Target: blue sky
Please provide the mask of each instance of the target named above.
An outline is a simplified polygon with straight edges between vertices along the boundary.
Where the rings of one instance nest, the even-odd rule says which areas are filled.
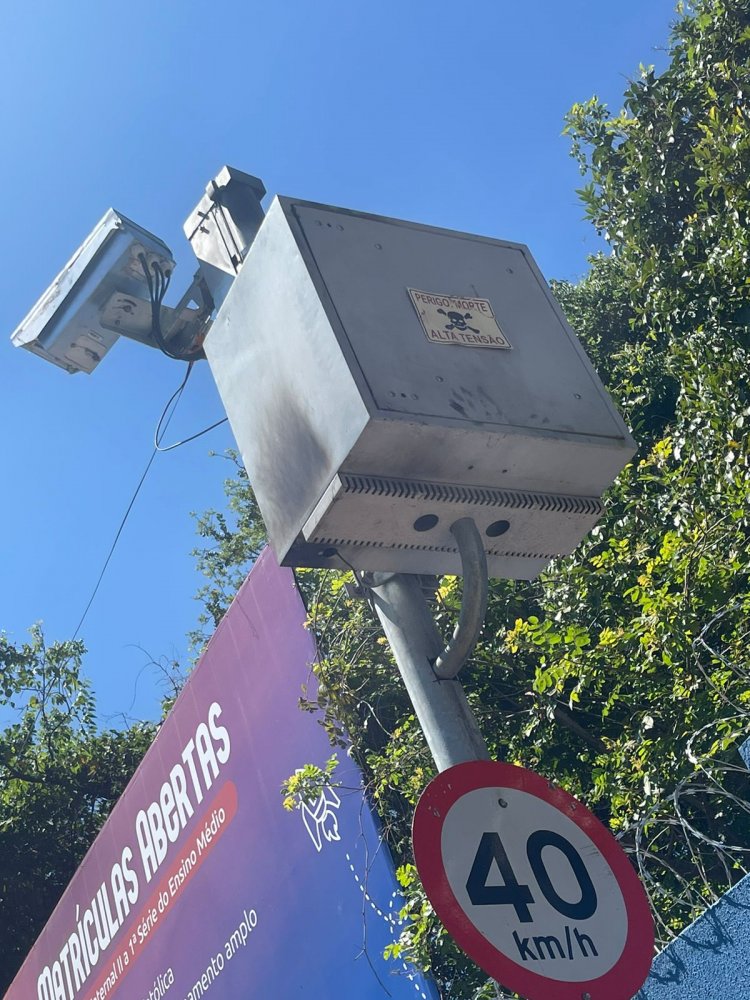
[[[495,0],[465,2],[305,0],[199,2],[195,0],[97,0],[28,0],[0,12],[3,155],[0,159],[4,249],[0,280],[0,328],[10,333],[110,205],[165,240],[179,262],[168,301],[175,301],[196,269],[181,226],[211,178],[225,162],[263,178],[268,191],[528,243],[547,277],[578,278],[599,244],[575,197],[580,178],[561,131],[568,106],[596,93],[618,109],[624,88],[641,63],[661,63],[673,11],[672,0],[577,0],[521,4]],[[73,635],[121,518],[149,457],[156,421],[182,374],[181,364],[122,339],[91,376],[67,374],[0,339],[0,415],[3,473],[0,495],[0,628],[20,642],[30,624],[42,619],[49,640]],[[81,633],[88,647],[87,670],[97,691],[103,723],[156,714],[159,676],[146,666],[150,656],[187,659],[185,635],[199,610],[192,597],[200,583],[189,553],[196,543],[190,512],[222,505],[226,463],[207,454],[233,444],[226,426],[191,444],[156,458]],[[168,436],[185,437],[223,415],[206,365],[195,371]]]

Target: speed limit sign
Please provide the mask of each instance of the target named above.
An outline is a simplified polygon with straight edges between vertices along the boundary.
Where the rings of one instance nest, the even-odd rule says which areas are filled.
[[[646,895],[629,860],[610,832],[579,801],[535,773],[516,766],[490,761],[472,761],[455,766],[437,776],[424,791],[414,815],[413,834],[415,861],[426,893],[441,921],[460,947],[495,980],[533,1000],[630,1000],[647,978],[653,956],[653,924]]]

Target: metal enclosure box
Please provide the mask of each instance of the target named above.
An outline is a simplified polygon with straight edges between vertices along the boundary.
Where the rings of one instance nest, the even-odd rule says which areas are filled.
[[[634,453],[635,446],[525,246],[286,198],[275,199],[205,341],[205,350],[277,554],[283,564],[422,573],[460,573],[460,562],[450,526],[459,516],[473,516],[484,537],[491,575],[531,579],[555,556],[571,552],[601,514],[600,496]]]

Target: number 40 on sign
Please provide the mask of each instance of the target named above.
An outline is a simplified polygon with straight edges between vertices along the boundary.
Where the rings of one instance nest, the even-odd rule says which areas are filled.
[[[474,761],[455,766],[437,776],[422,795],[415,813],[413,832],[415,860],[424,888],[440,919],[462,949],[493,978],[532,1000],[630,1000],[646,979],[653,955],[653,924],[646,895],[629,860],[610,832],[577,800],[538,775],[519,767],[490,761]]]

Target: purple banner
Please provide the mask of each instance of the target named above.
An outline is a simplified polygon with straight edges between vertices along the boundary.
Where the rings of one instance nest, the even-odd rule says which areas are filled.
[[[383,960],[383,948],[398,936],[399,899],[390,862],[361,789],[361,775],[345,755],[335,774],[336,783],[315,802],[292,812],[282,809],[281,783],[304,763],[323,765],[332,752],[318,718],[297,708],[303,685],[310,683],[315,650],[291,571],[279,569],[268,549],[248,577],[152,746],[70,884],[6,996],[6,1000],[196,1000],[210,993],[210,1000],[249,998],[343,997],[435,1000],[434,988],[402,964]]]

